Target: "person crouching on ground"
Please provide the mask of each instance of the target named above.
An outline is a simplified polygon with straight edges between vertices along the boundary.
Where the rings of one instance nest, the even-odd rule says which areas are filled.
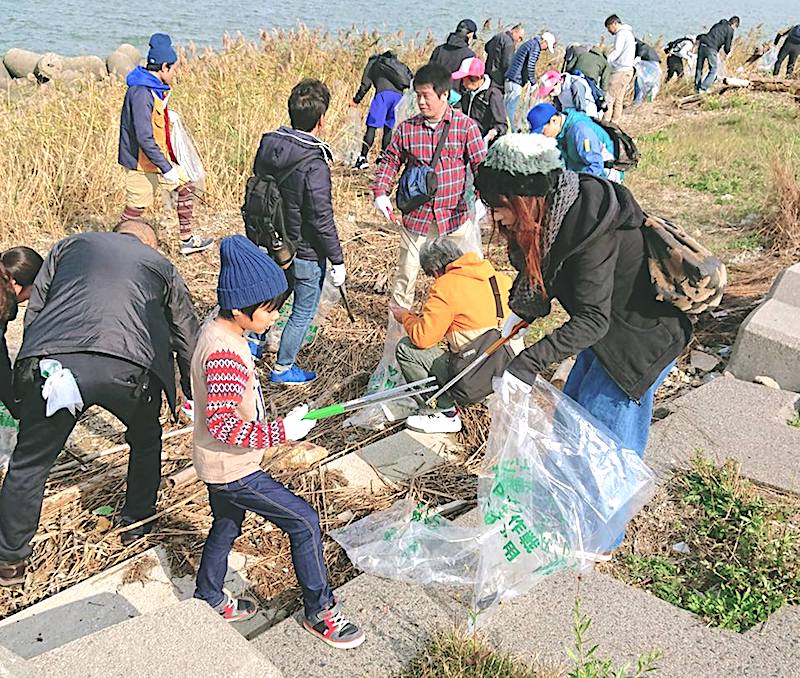
[[[417,315],[390,301],[390,309],[397,321],[403,325],[407,335],[397,344],[396,357],[405,381],[409,383],[434,375],[439,386],[443,386],[452,376],[449,372],[450,352],[459,350],[488,330],[497,327],[509,314],[507,302],[511,281],[509,277],[496,271],[488,260],[483,260],[473,253],[464,254],[457,244],[445,237],[439,237],[422,245],[420,252],[420,264],[423,271],[434,279],[421,314]],[[408,417],[407,425],[410,429],[429,433],[449,433],[461,431],[461,421],[451,396],[446,392],[437,399],[437,411]],[[418,398],[421,407],[425,408],[425,396]],[[440,347],[441,341],[446,343],[447,349]]]
[[[334,218],[330,164],[333,156],[329,146],[317,137],[325,129],[325,118],[330,102],[330,92],[325,84],[316,79],[304,79],[292,89],[288,102],[291,127],[281,126],[276,131],[263,134],[254,164],[254,174],[262,177],[270,175],[280,178],[279,188],[284,206],[287,235],[296,248],[296,256],[288,271],[294,295],[292,310],[282,334],[275,365],[270,376],[271,382],[289,385],[305,384],[316,379],[316,372],[303,370],[295,363],[304,338],[318,308],[326,270],[326,259],[331,263],[331,282],[337,288],[344,283],[346,275],[342,249]]]
[[[151,38],[146,67],[137,66],[126,77],[127,89],[121,110],[118,163],[127,169],[126,184],[126,205],[119,222],[139,219],[147,208],[153,205],[155,192],[161,189],[177,192],[177,212],[180,235],[180,253],[186,255],[207,250],[212,246],[213,240],[196,237],[192,231],[194,187],[184,169],[179,166],[171,145],[168,100],[171,88],[176,79],[178,57],[167,34],[156,33]]]
[[[452,73],[452,80],[461,80],[463,92],[459,105],[463,113],[474,120],[478,124],[485,143],[489,145],[496,139],[508,131],[507,115],[502,90],[492,82],[491,78],[485,74],[485,63],[476,57],[470,57],[463,61],[458,71]]]
[[[530,322],[549,313],[552,300],[557,298],[570,317],[566,323],[520,353],[509,365],[502,379],[524,389],[545,369],[577,353],[577,359],[563,390],[618,437],[624,447],[643,457],[649,434],[655,394],[691,338],[691,324],[686,315],[670,304],[658,301],[650,277],[643,233],[644,214],[628,189],[594,176],[562,169],[555,141],[539,134],[505,136],[492,147],[476,178],[476,186],[508,244],[509,259],[519,273],[512,289],[509,305],[512,311],[502,333],[507,336],[520,318]]]
[[[613,142],[607,132],[598,124],[585,114],[574,110],[569,110],[559,113],[552,104],[544,103],[533,107],[527,115],[531,133],[540,134],[555,139],[563,160],[567,169],[577,172],[582,172],[617,181],[621,181],[621,173],[615,170],[610,170],[605,165],[606,161],[614,161]]]
[[[278,317],[280,308],[288,295],[288,285],[283,271],[259,248],[242,235],[233,235],[222,240],[220,251],[221,263],[217,293],[220,310],[216,318],[203,328],[191,363],[197,417],[205,416],[204,423],[195,425],[193,437],[193,461],[199,478],[206,483],[214,521],[203,549],[194,597],[204,600],[230,622],[251,618],[257,611],[255,603],[247,599],[233,599],[222,590],[230,551],[248,510],[274,523],[289,536],[295,572],[303,594],[305,615],[304,627],[327,644],[342,649],[357,647],[366,639],[363,632],[344,617],[330,590],[323,554],[319,518],[311,506],[259,468],[265,448],[304,438],[316,422],[302,419],[309,407],[297,407],[284,418],[267,421],[261,388],[244,332],[265,333]]]
[[[552,97],[552,102],[560,112],[572,109],[584,113],[594,119],[599,119],[600,115],[592,90],[587,80],[581,76],[551,70],[544,73],[539,82],[539,87],[536,94],[540,98]]]

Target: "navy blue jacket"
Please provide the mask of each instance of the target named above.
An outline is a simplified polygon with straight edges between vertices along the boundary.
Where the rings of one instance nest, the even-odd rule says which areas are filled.
[[[149,160],[164,174],[172,170],[172,164],[155,140],[153,126],[154,93],[162,100],[170,88],[153,74],[138,66],[127,75],[126,82],[128,86],[124,99],[120,119],[120,132],[118,156],[119,164],[131,170],[141,169],[139,162],[140,149]]]
[[[278,130],[263,135],[254,163],[253,174],[263,177],[269,175],[279,178],[294,166],[280,187],[286,217],[287,233],[296,248],[296,256],[301,259],[311,261],[327,259],[334,265],[343,263],[343,255],[335,223],[332,202],[331,174],[329,164],[332,160],[332,154],[329,147],[311,134],[281,126]]]
[[[541,53],[542,46],[538,35],[525,42],[517,49],[512,62],[507,71],[505,76],[506,80],[522,85],[529,83],[535,84],[537,80],[536,73],[536,66]]]

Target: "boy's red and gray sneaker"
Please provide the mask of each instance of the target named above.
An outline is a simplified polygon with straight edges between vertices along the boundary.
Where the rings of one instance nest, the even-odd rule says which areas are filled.
[[[304,628],[324,642],[333,647],[340,649],[349,649],[356,648],[365,641],[365,633],[342,615],[339,604],[335,604],[331,607],[318,613],[312,617],[306,617],[303,622]]]
[[[222,603],[221,603],[213,609],[219,612],[223,619],[228,622],[238,622],[245,621],[252,618],[258,612],[258,608],[255,602],[246,598],[234,598],[230,596],[226,596]]]
[[[0,585],[5,586],[10,586],[23,584],[25,580],[26,561],[22,561],[8,562],[0,561]]]
[[[213,246],[213,239],[203,239],[198,236],[194,235],[186,239],[181,241],[180,253],[184,255],[205,251]]]

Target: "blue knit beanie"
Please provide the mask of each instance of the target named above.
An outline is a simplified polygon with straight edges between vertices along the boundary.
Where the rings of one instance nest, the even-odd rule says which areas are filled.
[[[217,290],[218,303],[221,309],[233,310],[264,303],[286,292],[288,285],[284,272],[269,256],[243,235],[233,235],[222,239],[220,247],[220,271]]]
[[[531,133],[541,134],[544,127],[558,112],[554,105],[547,103],[542,103],[533,107],[529,112],[527,116]]]
[[[177,62],[178,57],[171,43],[171,39],[169,35],[162,33],[156,33],[151,36],[149,43],[150,50],[148,51],[147,60],[148,65],[152,65],[173,64]]]

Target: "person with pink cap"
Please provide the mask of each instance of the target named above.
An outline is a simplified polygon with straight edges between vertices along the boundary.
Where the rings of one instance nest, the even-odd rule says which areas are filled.
[[[502,91],[492,81],[490,76],[485,73],[485,63],[477,57],[471,57],[463,60],[459,69],[452,73],[452,80],[461,80],[463,93],[458,105],[464,114],[476,121],[487,146],[508,131],[507,115]]]
[[[538,98],[552,97],[554,104],[559,111],[574,110],[582,112],[594,119],[598,119],[600,115],[591,88],[585,79],[576,75],[551,70],[544,73],[540,79],[537,94]]]

